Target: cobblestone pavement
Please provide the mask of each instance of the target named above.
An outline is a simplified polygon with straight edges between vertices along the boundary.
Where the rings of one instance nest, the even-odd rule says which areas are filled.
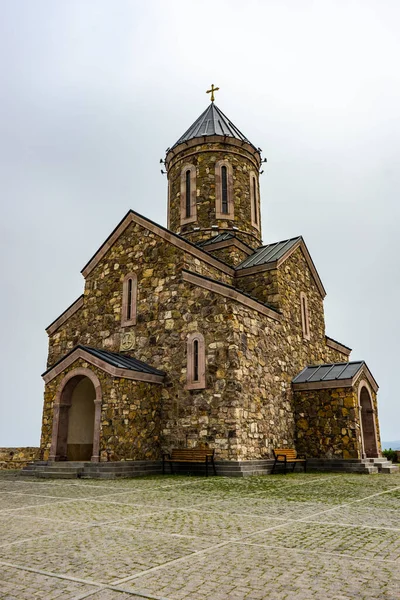
[[[176,600],[190,599],[197,600],[312,600],[400,600],[400,475],[294,474],[239,479],[167,476],[120,480],[28,480],[13,472],[0,472],[0,600],[30,600],[38,598],[48,600],[133,600],[137,599]]]

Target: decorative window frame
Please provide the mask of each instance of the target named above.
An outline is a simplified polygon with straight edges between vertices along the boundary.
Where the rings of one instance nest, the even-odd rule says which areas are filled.
[[[218,160],[215,165],[215,184],[216,206],[216,219],[223,219],[234,220],[234,212],[233,189],[233,169],[231,163],[226,160]],[[227,169],[227,190],[228,212],[226,213],[222,212],[222,182],[221,169],[224,165]]]
[[[205,358],[205,345],[204,336],[198,332],[188,334],[187,341],[187,380],[186,389],[190,390],[205,389],[206,387]],[[197,380],[194,379],[195,375],[194,360],[194,345],[197,340],[198,344],[198,376]]]
[[[186,164],[181,168],[180,187],[180,219],[181,225],[197,221],[197,200],[196,177],[196,167],[192,164]],[[190,201],[191,213],[190,217],[186,217],[186,175],[187,171],[190,171]]]
[[[310,340],[310,324],[308,306],[308,300],[306,295],[304,292],[300,292],[300,303],[301,317],[303,337],[304,340]]]
[[[123,281],[122,299],[121,320],[121,326],[124,327],[135,325],[137,320],[137,274],[132,272],[126,275]],[[130,317],[127,316],[129,296],[129,281],[132,280],[131,298]]]
[[[259,184],[257,176],[255,172],[251,170],[250,175],[250,194],[251,216],[251,223],[253,227],[260,231],[260,213],[259,190]],[[254,187],[253,180],[255,180],[256,198],[254,198]]]

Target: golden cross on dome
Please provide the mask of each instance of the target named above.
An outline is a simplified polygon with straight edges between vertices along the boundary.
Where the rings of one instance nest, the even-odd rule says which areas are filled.
[[[212,84],[210,90],[206,91],[207,95],[209,93],[211,93],[211,102],[214,102],[214,92],[219,90],[219,87],[214,87],[214,84]]]

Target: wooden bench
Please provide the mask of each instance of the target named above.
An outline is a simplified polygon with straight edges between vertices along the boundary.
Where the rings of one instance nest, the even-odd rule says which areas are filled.
[[[208,478],[208,467],[211,463],[215,476],[216,472],[214,461],[214,449],[206,448],[186,448],[184,449],[172,449],[171,453],[163,455],[163,473],[165,473],[165,463],[169,462],[170,466],[171,474],[173,474],[173,463],[204,463],[206,467],[206,475]]]
[[[273,450],[275,461],[273,466],[272,473],[274,473],[275,469],[278,464],[284,464],[284,473],[286,474],[288,464],[293,464],[292,472],[293,472],[297,463],[304,463],[304,472],[306,472],[306,465],[307,461],[305,456],[299,457],[295,449],[283,448]]]

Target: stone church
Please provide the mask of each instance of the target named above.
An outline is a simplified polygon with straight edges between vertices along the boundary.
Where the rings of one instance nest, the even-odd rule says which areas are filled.
[[[163,165],[168,177],[168,228],[130,210],[83,268],[84,293],[48,327],[49,345],[41,441],[42,459],[52,461],[159,461],[163,453],[178,447],[213,447],[218,464],[260,464],[271,459],[274,448],[291,447],[313,459],[350,460],[381,456],[377,406],[378,385],[364,361],[349,362],[350,348],[326,335],[324,316],[325,289],[302,237],[262,243],[259,177],[262,166],[261,150],[246,137],[215,104],[213,96],[209,106],[167,151]]]

